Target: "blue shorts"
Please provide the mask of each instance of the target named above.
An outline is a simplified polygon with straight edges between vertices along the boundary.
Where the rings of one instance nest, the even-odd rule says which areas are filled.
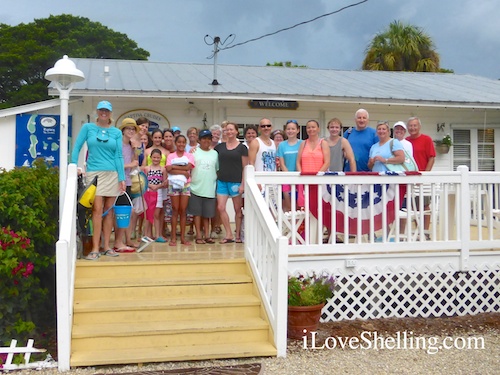
[[[242,183],[230,182],[226,182],[218,180],[217,181],[217,195],[224,195],[232,197],[238,196],[239,194],[239,188],[241,184]]]

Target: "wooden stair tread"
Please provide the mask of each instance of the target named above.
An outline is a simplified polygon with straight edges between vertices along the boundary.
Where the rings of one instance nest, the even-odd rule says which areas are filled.
[[[229,319],[219,319],[195,321],[190,320],[186,321],[158,321],[114,323],[106,323],[102,324],[96,323],[91,325],[85,324],[73,324],[72,338],[76,339],[88,337],[110,337],[142,335],[158,335],[196,332],[233,331],[263,329],[268,329],[269,325],[265,320],[255,317],[256,318],[245,317],[247,318]]]
[[[141,259],[139,263],[127,260],[121,261],[120,257],[114,258],[101,257],[98,262],[90,262],[82,260],[76,262],[76,268],[95,267],[124,267],[131,266],[135,267],[140,266],[149,267],[147,266],[168,265],[186,265],[209,264],[245,264],[246,262],[244,257],[221,259],[207,259],[203,258],[197,259],[185,259],[187,260],[171,259],[157,260],[153,259],[149,260]],[[179,254],[172,254],[178,258]],[[141,256],[147,255],[145,252]]]
[[[217,358],[234,358],[253,357],[276,356],[277,352],[276,348],[268,342],[251,342],[238,344],[219,344],[190,346],[168,347],[142,348],[119,350],[110,349],[110,350],[91,351],[72,353],[70,362],[71,366],[86,366],[116,364],[122,364],[176,361],[182,361],[201,360]]]
[[[100,278],[97,284],[95,279],[91,278],[86,279],[82,278],[75,280],[75,288],[104,288],[119,287],[142,286],[173,285],[187,285],[210,284],[243,283],[247,283],[252,281],[251,276],[243,274],[229,275],[214,274],[212,275],[203,275],[199,276],[195,275],[189,275],[172,278],[161,276],[149,278],[132,278],[124,276],[123,278]]]
[[[190,298],[170,298],[158,300],[151,299],[143,300],[132,299],[120,300],[102,300],[82,301],[75,303],[74,310],[75,313],[84,312],[112,311],[120,311],[124,310],[133,311],[148,309],[167,309],[204,308],[218,306],[222,307],[233,306],[239,306],[260,305],[260,301],[255,295],[230,295],[228,296],[190,296]]]

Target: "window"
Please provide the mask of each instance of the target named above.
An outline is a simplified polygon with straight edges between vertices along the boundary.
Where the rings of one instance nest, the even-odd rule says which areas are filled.
[[[495,128],[483,128],[478,129],[453,129],[453,169],[456,170],[459,165],[467,165],[471,171],[495,171]]]

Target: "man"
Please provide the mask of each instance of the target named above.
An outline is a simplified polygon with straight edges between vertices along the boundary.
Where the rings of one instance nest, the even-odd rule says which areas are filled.
[[[216,209],[216,185],[218,165],[218,152],[212,149],[211,150],[212,136],[211,130],[205,129],[200,131],[199,136],[200,145],[196,149],[194,156],[196,168],[192,169],[191,182],[191,194],[188,205],[188,213],[194,216],[194,223],[196,230],[196,244],[214,243],[215,241],[211,239],[210,232],[209,219],[215,217]],[[203,226],[204,238],[202,236],[202,228]]]
[[[421,123],[418,117],[410,117],[407,122],[407,126],[409,135],[406,139],[413,145],[413,156],[417,164],[419,171],[431,171],[434,164],[436,154],[432,138],[427,135],[421,133]],[[424,211],[428,211],[430,208],[430,196],[424,196]],[[430,215],[424,215],[424,229],[428,231],[430,224]],[[430,240],[429,234],[426,233],[426,239]]]
[[[369,154],[371,146],[379,141],[378,137],[375,129],[368,127],[369,121],[369,113],[364,109],[358,109],[355,114],[355,119],[356,127],[352,128],[345,132],[344,136],[349,142],[353,150],[356,162],[356,167],[357,171],[371,171],[368,167]],[[350,167],[347,163],[346,166],[345,171],[350,171]]]
[[[276,147],[274,142],[271,138],[272,128],[272,122],[267,118],[262,118],[259,123],[260,135],[250,142],[248,154],[249,160],[249,164],[254,166],[256,171],[276,171]]]

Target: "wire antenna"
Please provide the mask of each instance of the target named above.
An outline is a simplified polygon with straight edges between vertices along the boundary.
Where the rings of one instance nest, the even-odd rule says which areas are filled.
[[[235,34],[231,34],[223,41],[222,42],[219,36],[212,37],[207,34],[206,36],[205,34],[204,40],[207,45],[213,45],[213,51],[211,56],[207,57],[207,59],[215,58],[214,59],[214,71],[213,80],[211,84],[215,86],[215,85],[219,85],[218,81],[217,80],[217,57],[220,50],[219,45],[224,46],[222,45],[226,44],[229,39],[232,38],[229,42],[228,44],[232,43],[234,40],[236,35]]]

